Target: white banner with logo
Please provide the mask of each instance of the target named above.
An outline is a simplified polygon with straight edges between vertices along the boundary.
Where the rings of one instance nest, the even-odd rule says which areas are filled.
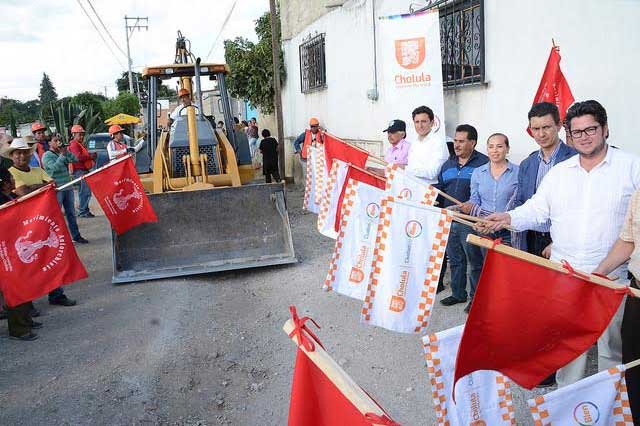
[[[318,184],[316,172],[317,168],[316,164],[318,155],[324,156],[323,152],[319,154],[318,149],[314,146],[309,146],[308,150],[307,167],[304,198],[303,207],[309,211],[318,214],[320,210],[320,204],[316,200],[316,192],[318,189]]]
[[[339,198],[344,184],[348,169],[348,164],[340,160],[335,159],[333,162],[331,170],[329,174],[328,181],[325,191],[325,196],[321,199],[320,210],[317,222],[317,229],[321,234],[336,240],[338,233],[335,229],[335,223]]]
[[[425,204],[431,206],[435,205],[438,193],[434,187],[404,172],[404,170],[396,164],[386,166],[386,187],[385,189],[386,195],[409,201]]]
[[[349,178],[343,200],[342,217],[339,232],[323,289],[329,291],[333,290],[337,292],[360,300],[364,300],[370,275],[373,252],[380,210],[380,202],[385,191],[367,184]]]
[[[625,366],[621,365],[593,375],[573,384],[527,401],[536,425],[577,425],[632,426],[633,424],[627,392],[627,388],[624,376]]]
[[[419,333],[426,329],[435,299],[437,286],[452,219],[450,212],[421,204],[413,203],[391,197],[382,200],[372,264],[372,272],[362,310],[363,322],[404,333]]]
[[[438,9],[434,8],[428,11],[412,14],[381,17],[378,22],[379,32],[379,51],[384,93],[381,97],[385,102],[386,119],[401,119],[410,123],[411,115],[414,108],[423,105],[430,107],[434,113],[434,134],[445,141],[444,109],[440,40],[440,30]],[[408,140],[415,140],[417,136],[412,125],[407,125]]]
[[[507,377],[500,373],[492,371],[478,371],[461,378],[456,387],[456,403],[452,397],[454,372],[458,349],[463,332],[464,324],[422,338],[424,351],[438,425],[443,426],[489,426],[512,425],[516,424],[511,389],[511,382]]]

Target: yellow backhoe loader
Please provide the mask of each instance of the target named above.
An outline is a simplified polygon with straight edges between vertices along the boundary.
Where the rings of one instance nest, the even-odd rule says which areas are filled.
[[[178,32],[175,64],[147,67],[142,73],[143,78],[148,79],[147,120],[147,150],[152,156],[152,171],[140,176],[159,221],[141,225],[119,236],[112,232],[113,264],[113,283],[123,283],[228,270],[240,269],[296,262],[285,199],[283,183],[261,184],[252,183],[254,173],[247,141],[241,130],[235,130],[225,78],[230,69],[224,64],[203,64],[187,50],[188,41]],[[195,95],[195,105],[181,106],[170,128],[158,131],[157,85],[164,79],[180,78],[180,87]],[[227,133],[214,127],[203,114],[201,84],[202,77],[217,81]]]

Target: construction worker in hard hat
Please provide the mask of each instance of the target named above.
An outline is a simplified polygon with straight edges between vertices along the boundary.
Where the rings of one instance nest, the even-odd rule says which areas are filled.
[[[293,142],[296,156],[297,154],[302,168],[303,182],[306,180],[306,171],[307,151],[309,145],[315,145],[319,143],[323,143],[323,133],[318,118],[312,117],[309,121],[309,137],[307,137],[307,130],[300,134]]]
[[[124,129],[120,126],[115,124],[110,126],[108,131],[112,139],[107,146],[107,151],[110,161],[123,157],[128,153],[134,154],[140,151],[144,145],[144,138],[139,139],[134,147],[130,147],[125,140]]]
[[[172,126],[179,116],[185,116],[187,113],[187,107],[192,105],[191,94],[188,89],[184,88],[180,88],[178,92],[179,105],[176,107],[170,115],[169,122],[169,126]],[[193,105],[196,109],[198,106]]]
[[[46,134],[47,127],[41,122],[37,121],[31,125],[31,130],[34,140],[24,139],[30,144],[35,144],[34,154],[31,159],[29,165],[32,167],[42,167],[41,160],[44,154],[49,150],[48,141]]]
[[[76,162],[71,163],[71,168],[74,178],[78,178],[88,173],[95,164],[97,153],[90,153],[87,149],[84,142],[85,130],[81,125],[77,124],[71,127],[72,138],[68,150],[77,158]],[[78,217],[87,218],[95,217],[89,208],[89,203],[91,196],[91,190],[84,180],[81,180],[78,195],[79,200]]]

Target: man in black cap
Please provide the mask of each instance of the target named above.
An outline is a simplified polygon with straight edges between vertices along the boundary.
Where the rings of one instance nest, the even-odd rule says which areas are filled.
[[[390,122],[388,126],[383,132],[386,132],[388,140],[391,146],[387,150],[384,157],[385,161],[390,164],[397,164],[404,168],[407,164],[410,144],[406,139],[406,123],[398,118]]]

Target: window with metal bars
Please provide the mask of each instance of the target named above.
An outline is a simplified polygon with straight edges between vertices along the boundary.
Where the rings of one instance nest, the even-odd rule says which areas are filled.
[[[452,88],[472,84],[484,83],[484,0],[455,0],[446,2],[439,6],[442,70],[444,87]]]
[[[299,47],[300,71],[301,92],[306,93],[326,88],[326,74],[325,51],[325,33],[317,35],[302,43]]]

